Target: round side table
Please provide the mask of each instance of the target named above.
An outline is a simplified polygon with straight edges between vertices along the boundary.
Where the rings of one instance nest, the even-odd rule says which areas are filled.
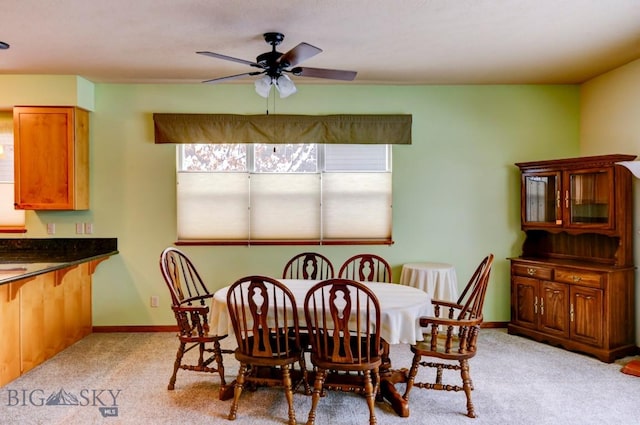
[[[433,299],[438,299],[452,301],[456,301],[458,297],[457,278],[455,269],[451,264],[435,262],[418,262],[414,263],[407,263],[403,265],[399,283],[405,285],[416,287],[430,294]]]

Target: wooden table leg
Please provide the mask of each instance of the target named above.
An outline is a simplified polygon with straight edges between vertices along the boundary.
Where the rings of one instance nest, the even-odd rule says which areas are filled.
[[[219,390],[219,400],[228,400],[232,398],[234,394],[235,380],[232,383],[221,386]]]
[[[407,381],[407,369],[403,369],[395,370],[391,369],[391,364],[389,354],[389,344],[383,341],[383,350],[382,359],[383,359],[380,372],[381,379],[380,386],[380,393],[383,399],[387,400],[391,405],[394,411],[401,417],[409,417],[408,401],[404,400],[395,387],[395,383],[402,383]]]
[[[409,412],[408,401],[404,400],[394,385],[397,383],[406,382],[406,369],[402,369],[400,370],[393,370],[386,372],[386,376],[381,376],[381,381],[380,390],[382,397],[390,403],[394,411],[401,417],[409,417]]]

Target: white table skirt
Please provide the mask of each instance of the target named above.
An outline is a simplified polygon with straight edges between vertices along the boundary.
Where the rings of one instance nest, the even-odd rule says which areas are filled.
[[[450,264],[434,262],[421,262],[417,263],[408,263],[403,265],[400,280],[401,284],[417,288],[426,292],[434,299],[456,301],[458,297],[457,278],[455,268]]]
[[[419,316],[433,315],[433,308],[429,294],[416,288],[392,283],[366,282],[367,286],[373,290],[379,301],[381,309],[381,321],[382,325],[381,334],[382,338],[390,344],[398,344],[403,343],[414,344],[418,341],[423,340],[422,329],[419,325]],[[219,335],[233,335],[233,327],[228,313],[226,298],[228,287],[224,287],[215,292],[211,308],[210,327],[212,333]],[[307,292],[318,280],[279,279],[285,283],[294,295],[298,309],[299,320],[304,322],[304,300]]]

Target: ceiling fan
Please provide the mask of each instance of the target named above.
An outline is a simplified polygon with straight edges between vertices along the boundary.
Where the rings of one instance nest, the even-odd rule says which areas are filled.
[[[286,53],[276,52],[276,47],[283,41],[284,35],[277,32],[268,32],[263,34],[265,41],[272,46],[272,50],[258,55],[255,62],[206,51],[199,51],[195,53],[248,65],[260,70],[207,80],[202,83],[216,83],[240,78],[248,76],[265,75],[255,81],[255,87],[258,94],[267,98],[273,84],[279,92],[282,99],[298,91],[287,73],[297,76],[352,81],[358,72],[352,71],[320,68],[298,67],[298,64],[322,52],[321,49],[304,42],[300,43]]]

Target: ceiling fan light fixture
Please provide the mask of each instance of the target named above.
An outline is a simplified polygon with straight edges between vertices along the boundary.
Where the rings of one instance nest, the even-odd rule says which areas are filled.
[[[276,87],[280,95],[280,98],[285,98],[297,92],[297,89],[295,85],[288,75],[283,74],[276,79],[275,82]]]
[[[268,75],[264,75],[263,77],[256,79],[254,84],[256,92],[262,97],[267,98],[270,92],[272,83],[272,77]]]

